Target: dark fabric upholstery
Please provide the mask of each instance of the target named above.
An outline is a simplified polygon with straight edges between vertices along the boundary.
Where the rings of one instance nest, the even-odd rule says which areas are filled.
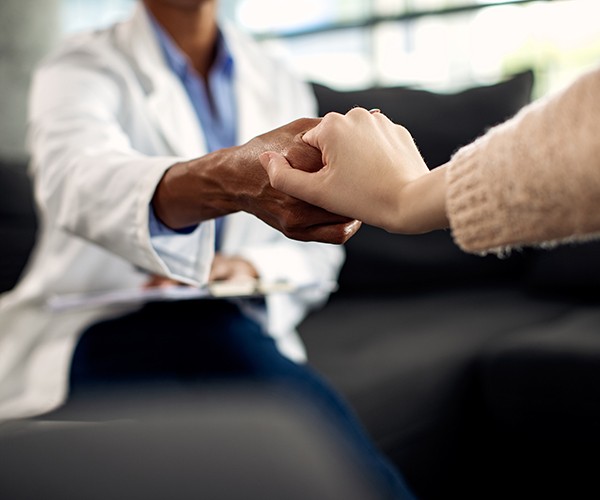
[[[478,449],[481,427],[487,425],[483,419],[477,359],[487,345],[524,328],[547,324],[569,312],[569,306],[563,302],[534,297],[516,286],[481,285],[382,295],[336,295],[325,309],[307,319],[299,330],[307,346],[310,361],[351,401],[376,441],[401,469],[417,493],[423,498],[444,498],[444,493],[461,491],[469,482],[474,450]]]
[[[509,488],[520,483],[519,498],[595,498],[599,493],[596,456],[600,445],[600,310],[597,302],[591,305],[572,300],[568,310],[553,320],[519,328],[488,343],[478,358],[478,395],[483,404],[482,420],[486,422],[487,430],[483,446],[493,450],[493,454],[487,453],[488,463],[486,468],[480,468],[482,482],[494,479],[494,471],[502,471],[510,480],[499,484],[491,499],[518,498]]]
[[[539,292],[570,296],[576,295],[582,298],[587,297],[600,297],[600,240],[594,240],[585,243],[569,244],[546,250],[545,249],[535,250],[532,260],[525,277],[528,285]]]
[[[167,386],[155,391],[99,395],[55,421],[26,421],[0,427],[0,497],[7,500],[105,500],[110,499],[155,500],[233,500],[297,500],[314,499],[383,500],[387,498],[379,484],[367,471],[360,457],[330,422],[300,397],[293,397],[273,385],[224,385],[220,388],[190,387],[188,392]]]
[[[551,322],[544,322],[520,329],[489,344],[479,358],[482,394],[488,411],[499,425],[515,432],[526,431],[530,438],[555,440],[565,442],[600,445],[600,330],[600,309],[596,306],[578,305]]]
[[[493,256],[480,257],[462,252],[453,242],[450,231],[437,231],[426,234],[410,236],[390,234],[379,228],[364,226],[346,245],[347,259],[339,277],[340,289],[339,293],[394,293],[424,289],[482,284],[514,282],[521,280],[530,260],[530,252],[517,252],[509,259],[499,259]]]

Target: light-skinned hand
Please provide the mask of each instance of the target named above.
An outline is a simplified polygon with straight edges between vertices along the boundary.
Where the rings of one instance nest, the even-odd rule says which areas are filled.
[[[392,232],[416,233],[431,229],[430,224],[444,225],[445,214],[443,194],[436,191],[435,199],[426,191],[424,179],[431,174],[419,152],[411,135],[407,129],[390,121],[385,115],[379,112],[370,112],[362,108],[354,108],[346,114],[329,113],[317,125],[302,136],[304,142],[320,150],[324,167],[314,173],[297,169],[293,163],[276,152],[265,152],[259,157],[274,188],[335,213],[358,219],[368,224],[381,227]],[[442,214],[425,214],[427,221],[414,211],[420,195],[426,203],[437,202],[436,211],[441,208]],[[437,172],[435,176],[439,180],[441,175]],[[434,215],[435,220],[427,220]]]

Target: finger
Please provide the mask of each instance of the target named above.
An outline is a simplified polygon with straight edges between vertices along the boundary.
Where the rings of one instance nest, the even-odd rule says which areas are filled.
[[[209,281],[220,280],[225,278],[227,274],[227,261],[221,254],[217,253],[214,258],[211,267],[209,275]]]
[[[318,191],[318,185],[311,181],[311,177],[316,174],[303,171],[298,169],[294,169],[282,155],[274,152],[268,152],[260,155],[260,160],[268,175],[272,187],[289,195],[317,205],[320,198]]]
[[[318,139],[320,130],[318,126],[311,129],[302,135],[302,140],[307,144],[318,149],[319,149]]]
[[[344,244],[358,231],[362,224],[359,220],[353,220],[353,221],[341,224],[333,225],[323,225],[313,229],[312,237],[317,241],[335,244]]]
[[[302,135],[302,140],[307,144],[317,149],[322,150],[319,143],[319,140],[321,136],[321,131],[323,127],[323,123],[331,119],[332,116],[327,115],[339,115],[338,113],[334,113],[332,112],[325,116],[316,126],[310,129]]]
[[[285,232],[286,236],[292,239],[303,241],[313,241],[332,244],[344,244],[358,231],[362,224],[359,220],[353,220],[348,222],[337,224],[326,224]]]
[[[218,268],[218,266],[213,266],[210,271],[209,276],[209,281],[214,281],[222,279],[223,275],[222,269]]]

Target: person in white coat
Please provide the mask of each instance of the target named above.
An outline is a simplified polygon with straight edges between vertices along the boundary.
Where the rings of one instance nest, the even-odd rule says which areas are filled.
[[[284,280],[297,285],[335,278],[344,258],[338,246],[292,241],[244,210],[275,211],[275,198],[243,193],[269,183],[266,178],[251,182],[261,167],[252,157],[252,144],[208,154],[207,130],[203,130],[186,90],[166,61],[148,8],[141,3],[131,19],[105,31],[75,36],[45,61],[35,75],[31,91],[29,139],[33,179],[41,229],[30,262],[17,287],[2,298],[0,316],[0,417],[41,413],[64,401],[71,355],[80,333],[90,324],[140,306],[127,305],[81,309],[57,313],[47,306],[52,296],[143,287],[155,275],[196,286],[207,284],[215,258],[215,224],[212,215],[191,220],[187,231],[172,231],[153,215],[152,200],[165,174],[173,165],[189,167],[195,157],[205,173],[211,167],[212,182],[229,183],[218,196],[185,183],[194,192],[190,195],[214,210],[225,196],[232,198],[219,214],[231,213],[224,225],[219,255],[246,261],[263,281],[272,282]],[[246,40],[227,28],[222,30],[236,67],[230,90],[236,102],[235,143],[242,143],[287,121],[314,113],[314,101],[306,86],[275,65]],[[322,292],[319,296],[275,295],[268,297],[267,329],[287,356],[300,362],[305,356],[294,329],[309,308],[322,303],[328,294]],[[217,171],[219,158],[228,158],[228,171]],[[279,132],[272,137],[289,147]],[[215,2],[194,2],[213,9]],[[148,7],[165,3],[148,1]]]
[[[36,246],[20,283],[0,300],[0,420],[47,414],[70,400],[73,394],[95,385],[147,377],[211,378],[215,376],[266,377],[298,380],[334,409],[351,434],[390,479],[397,491],[406,491],[399,476],[379,454],[344,403],[305,363],[305,352],[295,328],[310,310],[324,304],[331,290],[325,289],[304,293],[267,295],[263,301],[230,302],[213,300],[158,303],[117,303],[59,310],[48,307],[54,297],[138,289],[166,281],[201,287],[214,280],[253,278],[268,283],[285,282],[294,286],[334,282],[345,257],[341,244],[357,231],[361,223],[314,207],[272,189],[258,159],[259,153],[275,149],[312,171],[321,167],[319,153],[301,141],[301,134],[316,124],[316,103],[310,88],[232,27],[217,25],[217,0],[140,0],[131,19],[100,31],[75,35],[44,61],[34,76],[30,99],[29,134],[31,165],[40,229]],[[221,223],[218,237],[215,218]]]

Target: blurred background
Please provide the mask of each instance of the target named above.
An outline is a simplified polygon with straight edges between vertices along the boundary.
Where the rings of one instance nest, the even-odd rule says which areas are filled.
[[[600,61],[600,2],[596,0],[347,0],[220,0],[221,17],[238,25],[267,46],[289,60],[306,79],[340,89],[356,89],[374,86],[404,85],[445,92],[495,81],[526,68],[532,68],[535,73],[534,98],[562,85],[585,67]],[[0,7],[0,107],[2,114],[0,125],[0,156],[19,159],[25,156],[24,136],[26,101],[30,73],[35,64],[62,38],[78,31],[105,26],[129,15],[137,0],[2,0]]]

